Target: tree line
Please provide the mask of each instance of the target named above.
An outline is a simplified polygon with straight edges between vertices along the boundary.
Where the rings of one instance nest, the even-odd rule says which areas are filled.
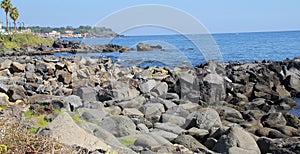
[[[9,31],[8,21],[9,22],[8,16],[13,20],[14,24],[14,30],[16,30],[16,22],[19,17],[19,12],[17,8],[12,5],[10,0],[2,0],[1,5],[1,7],[4,11],[6,15],[6,30]]]
[[[79,34],[88,33],[90,37],[91,36],[97,37],[110,36],[115,36],[116,34],[112,29],[104,27],[100,27],[84,26],[74,27],[70,26],[62,27],[44,27],[36,26],[32,26],[27,28],[31,29],[32,32],[37,33],[48,33],[52,31],[56,31],[61,33],[62,34],[66,34],[66,31],[73,31],[73,34]]]

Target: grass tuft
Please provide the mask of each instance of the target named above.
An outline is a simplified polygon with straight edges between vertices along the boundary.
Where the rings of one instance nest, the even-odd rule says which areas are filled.
[[[72,116],[72,117],[76,123],[83,120],[83,118],[77,115],[76,115]]]
[[[127,137],[123,138],[120,140],[121,144],[122,144],[128,147],[128,146],[133,145],[136,140],[135,138],[129,138],[131,137],[125,138]]]

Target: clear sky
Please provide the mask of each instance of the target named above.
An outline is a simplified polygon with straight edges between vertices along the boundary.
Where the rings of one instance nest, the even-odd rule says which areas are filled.
[[[31,25],[58,27],[70,25],[71,26],[76,27],[80,25],[95,25],[102,19],[115,11],[132,6],[144,4],[161,4],[171,6],[177,8],[186,12],[198,19],[211,33],[236,32],[263,31],[299,30],[300,30],[300,0],[218,0],[147,0],[81,0],[11,0],[13,4],[18,7],[20,13],[20,17],[19,21],[25,23],[25,26]],[[5,21],[5,14],[3,10],[0,14],[0,20]]]

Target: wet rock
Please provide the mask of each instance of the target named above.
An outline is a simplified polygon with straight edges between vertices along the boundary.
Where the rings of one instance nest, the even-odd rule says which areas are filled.
[[[145,43],[139,43],[138,45],[137,43],[136,49],[137,47],[137,51],[148,51],[157,50],[161,50],[162,48],[163,47],[159,45],[153,46],[150,45]]]

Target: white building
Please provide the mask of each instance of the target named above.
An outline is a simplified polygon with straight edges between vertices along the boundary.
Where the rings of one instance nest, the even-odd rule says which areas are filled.
[[[56,31],[51,31],[53,32],[48,33],[48,37],[53,38],[60,38],[61,37],[61,33]]]

